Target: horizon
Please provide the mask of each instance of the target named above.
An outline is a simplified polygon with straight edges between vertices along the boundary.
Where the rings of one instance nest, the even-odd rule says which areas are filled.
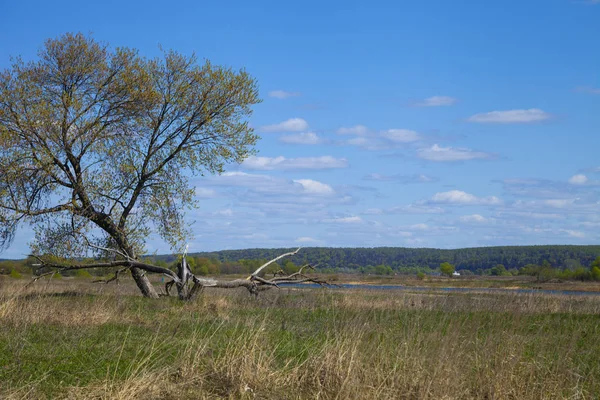
[[[444,250],[449,251],[475,249],[486,248],[509,247],[509,248],[542,247],[565,247],[600,247],[600,244],[586,244],[582,245],[560,244],[544,244],[540,245],[516,245],[484,246],[452,248],[417,247],[391,246],[359,247],[361,246],[352,247],[314,246],[297,248],[300,250],[305,249],[356,249],[363,250],[387,248],[414,250]],[[295,249],[298,247],[277,247],[273,248],[261,247],[255,247],[253,248],[225,249],[215,250],[194,251],[186,253],[189,255],[208,253],[218,253],[230,251],[268,250],[280,250],[282,251]],[[140,257],[154,257],[173,256],[181,253],[172,252],[170,253],[151,254],[145,253],[140,255]],[[19,261],[27,258],[27,256],[22,258],[4,258],[0,257],[0,261]]]
[[[297,4],[262,1],[260,5],[234,0],[225,12],[219,4],[199,4],[189,1],[168,8],[155,1],[122,3],[82,4],[69,0],[60,7],[44,2],[5,4],[0,21],[0,69],[10,68],[10,57],[22,56],[25,61],[34,60],[45,40],[69,32],[82,32],[113,47],[132,47],[148,58],[161,55],[159,46],[237,69],[244,68],[259,81],[261,102],[249,121],[261,138],[256,147],[259,153],[238,165],[229,165],[224,174],[192,177],[200,209],[189,211],[186,220],[196,235],[188,241],[192,253],[268,248],[323,247],[328,248],[404,247],[449,250],[496,246],[595,245],[600,238],[600,166],[594,150],[600,147],[600,54],[596,38],[600,37],[600,2],[563,0],[523,2],[512,0],[497,4],[468,1],[459,6],[439,0],[414,4],[309,1]],[[1,259],[20,259],[29,252],[28,243],[33,237],[33,229],[23,225],[8,250],[0,252]],[[148,253],[178,254],[154,233],[147,240]]]

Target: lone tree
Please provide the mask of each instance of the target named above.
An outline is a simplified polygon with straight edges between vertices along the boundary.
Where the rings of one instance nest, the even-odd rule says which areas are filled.
[[[455,271],[455,266],[449,263],[450,262],[445,262],[440,264],[440,269],[441,273],[447,275],[448,277],[452,277],[452,276]]]
[[[245,287],[256,293],[261,286],[272,286],[284,281],[304,279],[303,274],[268,281],[259,276],[260,268],[249,279],[223,282],[195,277],[183,261],[177,273],[166,268],[139,262],[145,239],[153,229],[175,249],[180,248],[189,232],[183,218],[185,210],[196,205],[189,176],[194,174],[221,173],[226,163],[239,163],[252,153],[257,137],[247,122],[252,106],[260,102],[256,81],[247,73],[205,63],[199,64],[195,56],[185,56],[173,51],[166,51],[162,58],[148,59],[127,48],[113,49],[81,34],[66,34],[58,38],[47,40],[36,61],[25,62],[18,58],[0,76],[0,246],[4,248],[10,245],[19,224],[28,223],[35,228],[35,239],[31,249],[43,266],[64,269],[80,269],[96,267],[119,267],[129,271],[144,296],[155,298],[159,295],[146,276],[147,271],[171,277],[170,285],[176,284],[181,298],[189,298],[202,286]],[[65,265],[51,261],[82,255],[91,249],[100,255],[112,254],[112,261],[85,265]]]

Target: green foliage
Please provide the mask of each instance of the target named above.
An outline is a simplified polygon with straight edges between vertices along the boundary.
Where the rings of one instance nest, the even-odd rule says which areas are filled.
[[[593,266],[591,269],[591,277],[593,280],[600,281],[600,267],[596,266]]]
[[[10,277],[13,278],[18,279],[22,278],[22,274],[16,270],[14,269],[12,269],[9,274]]]
[[[453,276],[452,275],[455,271],[455,266],[447,262],[445,262],[440,264],[440,269],[441,273],[448,276],[449,277]]]
[[[456,270],[469,270],[475,273],[483,274],[500,263],[508,270],[520,269],[528,265],[539,265],[546,259],[552,266],[563,268],[573,266],[577,262],[588,267],[600,253],[600,246],[549,245],[547,246],[507,246],[472,248],[448,250],[425,248],[382,247],[378,248],[305,248],[291,259],[296,265],[319,264],[319,271],[328,268],[340,272],[349,272],[374,273],[365,269],[369,266],[384,265],[389,266],[395,273],[415,275],[420,269],[427,274],[438,269],[441,263],[448,262],[456,266]],[[240,260],[264,260],[271,259],[287,251],[296,249],[250,249],[200,253],[195,253],[195,257],[203,257],[224,262],[240,262]]]
[[[258,137],[248,123],[254,105],[260,102],[257,81],[244,70],[238,71],[167,50],[158,59],[143,58],[135,49],[112,48],[80,33],[69,33],[47,40],[34,61],[28,62],[15,57],[10,66],[0,73],[0,240],[0,248],[11,244],[18,223],[31,223],[35,229],[34,252],[65,258],[82,257],[88,248],[83,236],[104,247],[118,249],[134,257],[142,252],[144,242],[153,229],[174,248],[180,247],[189,232],[184,223],[184,211],[197,205],[194,186],[189,182],[192,175],[221,173],[228,163],[239,163],[253,153]],[[143,287],[148,280],[141,274],[136,279]]]
[[[506,270],[505,266],[501,264],[498,264],[490,270],[491,275],[494,276],[509,276],[512,274]]]
[[[74,274],[74,276],[77,278],[92,278],[92,276],[87,270],[83,269],[78,269]]]
[[[425,273],[421,272],[421,271],[416,274],[417,279],[422,280],[424,280],[426,276]]]

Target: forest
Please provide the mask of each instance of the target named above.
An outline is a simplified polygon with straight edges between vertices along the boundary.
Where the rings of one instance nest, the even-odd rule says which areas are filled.
[[[397,272],[414,272],[438,269],[441,263],[448,262],[454,265],[457,270],[468,270],[474,273],[481,273],[502,264],[507,270],[523,268],[528,265],[550,265],[556,268],[574,270],[581,267],[589,267],[600,254],[600,246],[552,245],[540,246],[506,246],[451,249],[389,247],[367,248],[338,248],[312,247],[304,248],[289,261],[299,266],[308,263],[318,266],[319,271],[330,272],[346,272],[351,273],[362,272],[370,267],[383,266]],[[204,252],[189,254],[198,261],[213,264],[238,265],[251,264],[251,261],[271,259],[282,253],[292,249],[244,249],[242,250],[226,250],[214,252]],[[156,259],[171,263],[176,259],[175,255],[156,256]]]

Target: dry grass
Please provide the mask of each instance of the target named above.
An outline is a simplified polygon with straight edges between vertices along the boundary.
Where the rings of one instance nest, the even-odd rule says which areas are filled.
[[[94,285],[84,281],[66,280],[39,283],[24,291],[22,281],[9,281],[0,287],[0,398],[139,399],[255,398],[290,399],[314,398],[329,399],[547,399],[551,398],[594,399],[600,395],[600,385],[597,380],[600,363],[600,298],[493,293],[468,293],[317,290],[271,290],[255,300],[242,290],[208,290],[193,303],[180,303],[174,299],[148,300],[130,294],[135,292],[130,283],[118,286]]]

